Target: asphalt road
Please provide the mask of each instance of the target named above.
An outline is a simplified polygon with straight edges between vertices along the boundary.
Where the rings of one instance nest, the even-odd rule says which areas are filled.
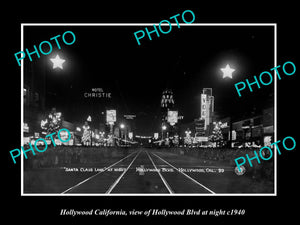
[[[208,161],[190,156],[178,155],[171,151],[164,151],[156,149],[138,149],[133,151],[129,151],[117,158],[110,158],[94,165],[87,164],[83,165],[73,165],[69,167],[49,168],[38,169],[25,172],[25,185],[24,193],[48,193],[71,194],[167,194],[203,194],[208,195],[234,193],[272,193],[272,188],[268,188],[263,184],[255,182],[251,177],[244,175],[238,176],[234,171],[234,167],[230,166],[225,163]]]

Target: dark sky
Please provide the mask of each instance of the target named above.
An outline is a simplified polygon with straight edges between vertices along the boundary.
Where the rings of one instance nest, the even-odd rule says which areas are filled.
[[[215,98],[215,111],[222,117],[239,115],[252,110],[254,106],[259,110],[265,107],[269,101],[269,96],[273,91],[273,85],[264,86],[260,89],[254,87],[255,91],[251,94],[248,89],[242,92],[243,97],[239,98],[233,84],[247,79],[253,80],[253,76],[270,69],[274,67],[274,31],[272,26],[183,26],[179,29],[174,25],[170,34],[161,34],[160,38],[153,34],[151,42],[146,35],[138,46],[133,33],[144,28],[143,26],[50,26],[37,27],[25,27],[24,32],[25,41],[23,46],[31,51],[34,43],[37,47],[42,42],[70,30],[77,36],[74,45],[66,46],[60,38],[61,50],[55,49],[55,41],[51,42],[54,48],[51,54],[47,56],[42,55],[39,59],[33,54],[33,63],[25,58],[26,65],[31,65],[36,74],[46,73],[47,88],[46,93],[56,93],[55,103],[49,96],[46,102],[48,108],[54,105],[64,114],[67,121],[74,122],[83,122],[89,114],[99,119],[101,112],[105,110],[105,106],[116,108],[119,116],[123,114],[135,114],[138,130],[144,134],[149,134],[157,129],[161,95],[164,88],[171,88],[174,93],[175,103],[180,115],[184,115],[184,122],[191,122],[200,115],[200,95],[203,88],[213,88],[213,94]],[[91,92],[91,88],[101,88],[106,92],[112,92],[112,99],[88,99],[83,97],[84,92]],[[63,70],[53,70],[49,59],[57,54],[66,61]],[[226,63],[236,70],[233,74],[233,79],[223,79],[220,68],[226,67]]]

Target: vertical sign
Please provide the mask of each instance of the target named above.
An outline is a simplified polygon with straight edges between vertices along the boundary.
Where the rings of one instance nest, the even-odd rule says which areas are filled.
[[[206,103],[206,114],[205,123],[205,127],[207,127],[210,123],[211,122],[210,119],[211,115],[210,117],[210,104],[211,100],[210,97],[212,96],[207,96]]]
[[[201,94],[201,118],[205,120],[204,130],[205,128],[205,131],[208,124],[209,126],[210,111],[209,113],[210,106],[210,102],[207,95],[205,94]]]
[[[206,117],[206,104],[207,100],[206,102],[207,98],[207,95],[205,94],[201,94],[201,118],[205,119]]]

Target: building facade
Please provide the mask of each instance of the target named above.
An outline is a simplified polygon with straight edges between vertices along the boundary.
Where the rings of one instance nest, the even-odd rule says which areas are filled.
[[[256,115],[246,117],[242,119],[236,120],[231,123],[231,118],[229,117],[220,120],[222,123],[222,131],[224,140],[231,142],[232,147],[244,146],[253,147],[266,146],[270,146],[270,144],[274,142],[274,107],[270,107],[262,110],[262,112]],[[229,134],[231,129],[231,135]]]

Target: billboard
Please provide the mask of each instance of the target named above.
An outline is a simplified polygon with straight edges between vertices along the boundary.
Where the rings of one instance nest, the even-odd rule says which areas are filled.
[[[178,122],[178,111],[168,111],[168,115],[167,120],[170,124],[171,125],[173,126],[174,125]]]
[[[29,127],[27,123],[23,123],[23,132],[27,132],[28,134],[29,130]]]
[[[133,139],[133,132],[128,132],[128,137],[129,139]]]
[[[106,122],[109,124],[114,124],[116,121],[116,110],[106,110]]]

